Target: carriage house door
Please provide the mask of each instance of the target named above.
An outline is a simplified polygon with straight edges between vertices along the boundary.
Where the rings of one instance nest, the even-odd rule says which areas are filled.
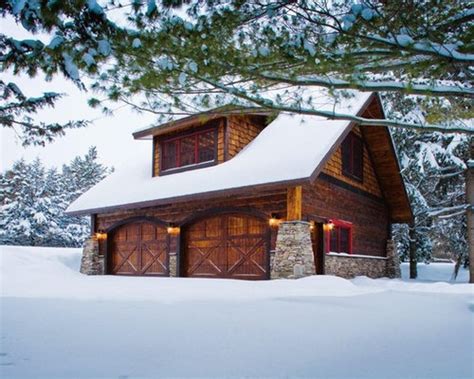
[[[108,273],[118,275],[164,276],[168,276],[169,270],[169,260],[168,256],[169,246],[169,238],[165,227],[146,221],[136,221],[120,226],[110,233],[108,240]]]
[[[196,222],[185,229],[184,240],[184,262],[183,267],[185,276],[194,277],[212,277],[219,278],[252,279],[256,280],[269,278],[269,228],[265,220],[242,214],[227,214],[209,217]]]

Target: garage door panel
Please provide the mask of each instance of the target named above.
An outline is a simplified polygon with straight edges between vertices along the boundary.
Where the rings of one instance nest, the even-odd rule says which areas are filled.
[[[200,276],[245,279],[268,279],[268,266],[267,262],[269,253],[268,238],[268,227],[266,222],[246,215],[231,215],[222,215],[199,221],[184,231],[185,235],[184,258],[184,270],[186,276]],[[195,233],[197,229],[205,232],[199,234]],[[220,228],[216,232],[215,228]]]
[[[118,275],[154,275],[165,276],[169,274],[168,265],[169,239],[165,228],[148,222],[133,222],[119,227],[111,233],[109,243],[109,250],[108,254],[110,261],[110,273]]]
[[[228,254],[229,260],[232,264],[229,268],[229,272],[235,276],[258,277],[266,274],[266,247],[265,240],[261,238],[249,238],[245,239],[233,239],[228,242]]]
[[[242,217],[234,216],[229,216],[227,219],[227,231],[228,236],[239,236],[248,234],[247,229],[247,222],[246,218]]]

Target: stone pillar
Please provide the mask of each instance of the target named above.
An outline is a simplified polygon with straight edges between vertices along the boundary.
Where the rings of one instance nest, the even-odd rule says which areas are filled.
[[[169,276],[172,277],[176,277],[177,275],[177,257],[176,253],[170,253],[169,260]]]
[[[276,243],[276,247],[271,270],[271,279],[284,278],[298,278],[315,274],[315,268],[310,229],[310,223],[303,221],[288,221],[280,223]]]
[[[81,261],[80,273],[88,275],[105,275],[104,257],[99,254],[99,244],[97,239],[95,236],[91,236],[90,238],[86,240],[83,249],[83,255]]]
[[[386,251],[387,256],[386,265],[386,277],[394,279],[395,278],[401,278],[400,262],[399,257],[395,243],[393,239],[387,240]]]

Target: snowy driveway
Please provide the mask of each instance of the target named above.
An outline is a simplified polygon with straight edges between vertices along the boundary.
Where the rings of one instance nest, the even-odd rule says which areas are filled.
[[[59,254],[4,248],[1,257],[2,282],[0,372],[2,378],[59,378],[256,377],[377,378],[473,378],[473,339],[474,305],[471,286],[464,284],[419,284],[359,278],[351,281],[330,277],[322,277],[299,280],[250,283],[241,281],[160,279],[148,278],[83,277],[70,269],[78,262],[71,258],[78,251]]]

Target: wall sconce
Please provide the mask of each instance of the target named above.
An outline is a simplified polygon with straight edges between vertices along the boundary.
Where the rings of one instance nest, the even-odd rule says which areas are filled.
[[[310,230],[313,231],[315,230],[315,223],[314,221],[310,221]]]
[[[98,241],[105,240],[107,237],[107,233],[106,233],[102,230],[98,230],[95,234],[96,237]]]
[[[278,227],[281,221],[277,216],[276,214],[272,214],[270,220],[269,218],[269,223],[270,227]]]
[[[172,224],[170,224],[167,228],[167,233],[173,236],[179,235],[180,231],[180,227],[176,226]]]
[[[324,225],[324,230],[327,231],[332,231],[330,230],[334,229],[334,224],[332,220],[328,220]]]

